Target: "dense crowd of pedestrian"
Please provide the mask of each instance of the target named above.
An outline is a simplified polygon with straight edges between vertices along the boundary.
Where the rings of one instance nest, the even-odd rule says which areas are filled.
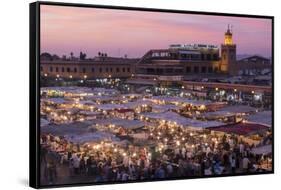
[[[122,147],[103,142],[98,144],[90,145],[80,145],[69,142],[63,137],[48,135],[41,135],[41,165],[44,172],[43,179],[50,184],[56,184],[58,181],[58,168],[63,167],[68,168],[68,172],[67,177],[86,176],[92,180],[89,182],[107,182],[135,180],[147,180],[177,178],[182,178],[206,176],[256,172],[262,171],[258,166],[272,156],[270,155],[256,155],[250,152],[253,146],[233,135],[224,135],[220,137],[209,135],[191,135],[184,139],[184,143],[178,144],[177,143],[171,144],[171,138],[167,134],[164,139],[168,142],[160,145],[150,146],[137,146],[129,145]],[[156,141],[157,137],[153,135],[147,140]],[[269,140],[262,143],[271,143]]]

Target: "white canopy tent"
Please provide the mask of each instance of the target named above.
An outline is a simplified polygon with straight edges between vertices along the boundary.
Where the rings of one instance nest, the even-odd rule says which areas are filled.
[[[203,121],[187,118],[176,113],[175,112],[167,111],[168,112],[160,113],[145,113],[141,114],[142,116],[147,118],[159,120],[163,120],[167,122],[172,122],[177,125],[180,125],[184,127],[193,127],[199,129],[204,129],[202,128],[221,126],[219,125],[224,125],[224,123],[215,121]]]

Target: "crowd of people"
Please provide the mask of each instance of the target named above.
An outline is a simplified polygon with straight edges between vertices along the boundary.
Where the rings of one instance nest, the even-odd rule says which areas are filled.
[[[43,180],[49,184],[54,184],[59,183],[59,168],[65,168],[67,171],[64,177],[73,178],[78,177],[90,179],[90,182],[107,182],[135,180],[155,180],[160,179],[183,178],[242,173],[259,172],[258,165],[267,159],[267,155],[256,155],[251,153],[252,146],[240,139],[235,135],[228,135],[218,136],[197,132],[193,134],[177,130],[177,134],[184,133],[181,142],[172,140],[176,137],[168,133],[164,134],[161,130],[161,139],[156,134],[160,133],[156,129],[147,141],[156,143],[143,146],[130,144],[125,146],[120,146],[110,142],[102,142],[90,144],[75,144],[68,141],[63,137],[54,136],[47,134],[41,136],[41,169],[44,171]]]

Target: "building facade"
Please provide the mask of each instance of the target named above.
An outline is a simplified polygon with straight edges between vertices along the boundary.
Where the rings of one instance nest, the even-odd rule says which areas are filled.
[[[144,55],[141,60],[137,63],[136,68],[137,74],[165,75],[178,75],[201,74],[215,73],[219,72],[220,61],[219,58],[219,48],[215,46],[210,45],[196,44],[191,44],[189,45],[171,45],[169,49],[165,49],[151,50]]]
[[[60,59],[56,60],[41,60],[40,66],[40,70],[41,76],[57,78],[62,77],[60,78],[80,79],[84,79],[107,78],[124,78],[131,77],[134,72],[135,74],[135,65],[136,59],[103,57],[104,58],[97,58],[90,60],[64,60]]]
[[[154,49],[147,52],[139,61],[136,66],[136,71],[139,76],[150,75],[156,76],[161,75],[173,76],[178,75],[189,76],[193,75],[207,77],[213,74],[231,75],[247,74],[250,71],[260,72],[264,69],[271,69],[271,64],[269,59],[259,56],[255,56],[240,60],[236,60],[236,44],[233,43],[232,32],[229,27],[228,28],[224,35],[224,43],[222,44],[220,50],[216,45],[194,44],[183,44],[185,45],[178,44],[172,45],[167,49]]]
[[[215,77],[231,75],[230,76],[246,74],[260,74],[265,69],[271,70],[272,65],[269,59],[259,56],[251,56],[237,61],[236,49],[237,47],[232,38],[233,34],[229,27],[228,28],[224,35],[224,43],[219,47],[214,45],[198,44],[175,44],[171,45],[166,49],[153,49],[148,51],[142,58],[138,59],[119,58],[99,56],[92,59],[88,59],[82,60],[78,59],[62,59],[57,56],[52,59],[45,59],[46,55],[41,56],[40,70],[41,76],[50,77],[56,77],[85,79],[98,78],[107,78],[111,77],[116,78],[127,78],[132,76],[136,76],[143,79],[150,78],[157,78],[165,76],[181,76],[183,80],[189,76],[194,76],[198,78],[207,78],[212,75]]]

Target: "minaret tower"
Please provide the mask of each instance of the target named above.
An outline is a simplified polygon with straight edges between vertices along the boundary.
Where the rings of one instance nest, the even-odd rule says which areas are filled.
[[[225,31],[224,40],[224,44],[221,45],[221,63],[220,68],[221,72],[229,74],[231,74],[233,69],[234,69],[236,62],[236,44],[233,44],[232,33],[232,26],[230,30],[230,28],[229,24],[226,33]]]

